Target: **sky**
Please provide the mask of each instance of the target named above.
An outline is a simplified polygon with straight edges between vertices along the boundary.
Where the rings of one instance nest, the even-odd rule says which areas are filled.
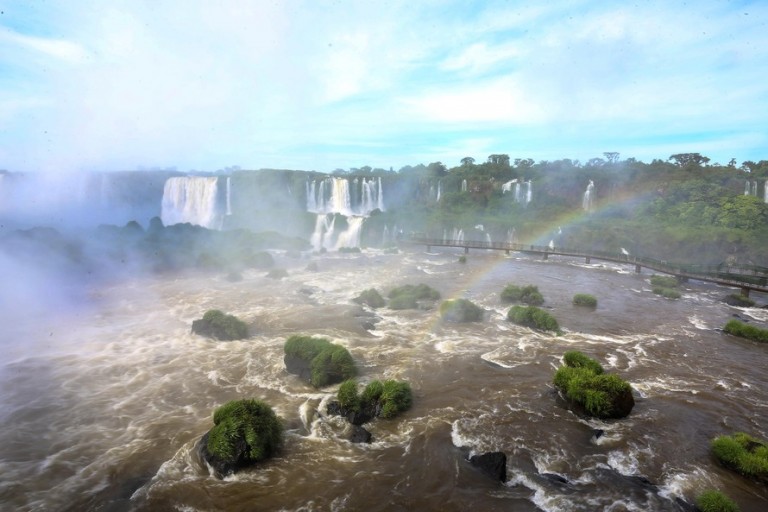
[[[768,2],[711,0],[614,2],[568,0],[455,2],[448,0],[324,1],[0,0],[0,169],[11,171],[104,171],[175,167],[181,171],[211,171],[231,166],[329,171],[365,166],[386,169],[439,161],[451,167],[468,155],[482,163],[493,152],[537,160],[577,159],[583,163],[608,151],[647,162],[677,153],[698,152],[720,163],[768,159]]]

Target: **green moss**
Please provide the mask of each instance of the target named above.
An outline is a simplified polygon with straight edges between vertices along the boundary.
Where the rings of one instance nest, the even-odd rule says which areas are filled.
[[[650,279],[650,283],[652,287],[666,288],[674,288],[678,287],[679,283],[677,278],[672,276],[651,275]]]
[[[564,361],[566,365],[558,369],[553,380],[555,387],[563,392],[566,397],[584,408],[587,413],[598,418],[624,417],[630,412],[619,410],[624,406],[620,403],[629,393],[631,397],[631,385],[616,375],[603,373],[603,368],[596,360],[589,358],[580,352],[570,351],[564,355]]]
[[[424,284],[417,285],[406,285],[395,288],[390,291],[388,295],[389,301],[389,308],[398,310],[407,309],[418,309],[418,300],[438,300],[441,294],[436,290]]]
[[[457,299],[445,301],[440,305],[440,313],[443,319],[452,322],[471,322],[483,320],[484,310],[467,299]]]
[[[587,294],[575,294],[573,298],[573,305],[593,308],[597,307],[597,299],[593,295]]]
[[[696,500],[696,506],[703,512],[739,512],[739,508],[737,504],[720,491],[710,489],[703,492]]]
[[[502,291],[500,297],[502,301],[506,303],[515,302],[520,302],[534,306],[539,306],[543,304],[544,300],[542,295],[539,291],[537,286],[532,285],[528,285],[521,287],[514,285],[507,285]]]
[[[310,369],[310,383],[317,388],[355,377],[357,373],[353,358],[345,348],[334,344],[324,338],[318,338],[298,335],[294,335],[287,340],[284,347],[285,355],[298,358],[308,362]]]
[[[269,405],[259,400],[251,399],[242,400],[231,401],[216,409],[213,416],[214,426],[210,432],[207,443],[207,449],[213,455],[230,463],[238,463],[238,443],[243,439],[246,445],[245,450],[246,462],[257,462],[272,456],[278,450],[282,436],[282,424]]]
[[[714,455],[723,465],[730,468],[747,477],[762,479],[768,479],[768,445],[744,433],[736,433],[731,436],[721,436],[714,439],[711,443],[711,448]]]
[[[372,308],[376,308],[383,307],[386,303],[384,299],[381,295],[376,289],[370,288],[360,293],[356,298],[352,299],[355,303],[367,305]]]
[[[734,319],[727,322],[723,329],[725,333],[759,342],[768,343],[768,330],[759,328],[739,321]]]
[[[234,340],[246,338],[248,334],[247,324],[232,315],[225,314],[219,310],[209,310],[204,314],[202,319],[193,321],[192,328],[193,332],[218,339],[223,340]]]
[[[755,307],[755,301],[748,297],[746,297],[740,294],[735,293],[727,296],[722,300],[729,305],[739,307]]]
[[[507,316],[508,320],[519,325],[541,330],[560,332],[559,325],[555,318],[547,312],[535,306],[513,306],[508,312]]]
[[[652,290],[654,294],[660,295],[666,298],[673,299],[678,299],[682,296],[681,293],[674,289],[658,286],[654,286]]]

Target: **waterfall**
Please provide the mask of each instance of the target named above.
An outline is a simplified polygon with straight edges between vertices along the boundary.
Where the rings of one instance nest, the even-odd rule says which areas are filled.
[[[165,183],[162,202],[161,218],[164,225],[171,225],[181,223],[190,223],[212,229],[220,229],[221,221],[217,206],[217,177],[197,177],[189,176],[169,178]]]
[[[514,194],[514,200],[516,203],[520,203],[522,198],[521,193],[521,185],[520,183],[516,181],[515,183]]]
[[[463,192],[467,192],[468,188],[467,180],[463,178],[461,186],[461,191]]]
[[[750,195],[750,182],[748,179],[745,184],[745,188],[744,195]]]
[[[507,243],[511,243],[509,244],[515,243],[516,234],[515,232],[515,228],[511,228],[507,233],[507,240],[506,238]]]
[[[485,236],[485,241],[490,245],[488,246],[492,245],[492,239],[490,233],[486,233]]]
[[[383,190],[381,178],[357,178],[351,179],[336,177],[329,177],[318,180],[308,181],[306,185],[306,211],[318,214],[311,240],[314,250],[359,246],[364,220],[375,210],[385,211]],[[335,240],[335,213],[347,217],[348,228],[337,235]]]
[[[527,183],[527,189],[526,193],[525,202],[526,205],[530,203],[532,199],[532,192],[533,194],[532,187],[532,182],[530,179]]]
[[[438,182],[437,191],[436,202],[439,202],[441,198],[442,190],[442,180],[439,180]]]
[[[517,189],[517,179],[514,179],[509,181],[502,184],[502,194],[505,194],[512,191],[512,186],[515,185]]]
[[[756,179],[752,184],[752,195],[758,196],[757,195],[757,187],[758,183]]]
[[[554,241],[555,240],[551,239],[548,245],[549,249],[554,249],[555,247]]]
[[[232,216],[231,197],[231,191],[232,193],[231,184],[231,177],[227,177],[226,186],[226,216]]]
[[[593,201],[593,194],[594,184],[592,180],[590,180],[583,197],[582,205],[584,210],[588,212],[592,211]]]

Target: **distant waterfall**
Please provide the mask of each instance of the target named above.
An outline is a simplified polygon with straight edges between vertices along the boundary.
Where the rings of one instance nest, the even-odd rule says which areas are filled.
[[[501,190],[502,190],[502,194],[506,194],[508,192],[512,192],[513,185],[517,185],[517,179],[513,179],[503,184]]]
[[[231,184],[231,177],[227,177],[226,186],[226,216],[232,216],[231,197],[231,191],[232,193]]]
[[[310,240],[314,250],[337,250],[343,247],[359,247],[364,220],[375,210],[385,211],[384,195],[381,178],[355,178],[351,180],[339,177],[328,177],[322,179],[308,181],[306,185],[306,210],[318,215],[313,233]],[[337,234],[335,227],[335,218],[337,214],[347,217],[347,229]]]
[[[169,178],[165,183],[162,203],[161,218],[164,225],[171,225],[181,223],[190,223],[212,229],[221,229],[221,218],[217,208],[217,177],[196,177],[190,176]]]
[[[532,182],[530,179],[527,183],[526,195],[525,196],[525,203],[526,205],[530,203],[532,199],[533,192],[532,187]]]
[[[438,183],[437,189],[436,202],[440,202],[441,197],[442,193],[442,181],[441,179]]]
[[[462,182],[461,187],[461,191],[463,192],[467,192],[468,190],[468,184],[466,179],[463,179]]]
[[[590,180],[585,192],[583,198],[582,206],[584,210],[588,212],[592,211],[593,205],[593,196],[594,184],[592,180]]]

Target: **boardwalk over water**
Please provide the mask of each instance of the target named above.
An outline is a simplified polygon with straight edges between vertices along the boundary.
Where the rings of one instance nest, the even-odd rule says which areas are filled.
[[[558,247],[553,247],[501,242],[450,240],[413,236],[408,241],[413,244],[426,245],[428,252],[433,247],[452,247],[463,248],[466,254],[470,249],[493,250],[502,250],[507,253],[516,252],[538,255],[547,260],[551,256],[563,256],[584,258],[587,264],[593,259],[625,264],[634,265],[637,273],[646,268],[662,273],[673,275],[681,281],[696,280],[714,283],[725,286],[739,288],[742,295],[747,296],[751,290],[768,293],[768,268],[748,265],[702,265],[671,263],[666,261],[620,253],[613,253],[598,251],[587,251]]]

